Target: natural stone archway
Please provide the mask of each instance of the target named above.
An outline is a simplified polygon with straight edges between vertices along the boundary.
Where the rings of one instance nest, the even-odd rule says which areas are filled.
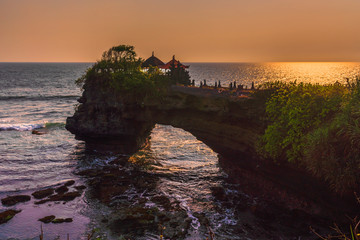
[[[80,100],[81,104],[73,116],[67,119],[66,128],[80,139],[84,140],[88,143],[104,141],[108,144],[113,144],[123,152],[132,153],[146,145],[152,129],[157,123],[185,129],[222,156],[220,163],[229,174],[237,181],[253,181],[257,194],[266,195],[274,201],[289,203],[289,208],[302,208],[311,212],[316,212],[319,206],[336,211],[345,211],[338,208],[340,200],[343,207],[352,206],[348,200],[332,194],[325,183],[293,165],[284,163],[280,166],[268,160],[260,158],[256,151],[256,143],[266,128],[265,113],[265,99],[247,97],[234,99],[220,94],[214,95],[202,89],[173,86],[166,95],[161,98],[148,99],[144,102],[139,103],[130,97],[121,95],[110,90],[106,91],[99,91],[101,87],[95,84],[87,86]]]
[[[236,154],[252,156],[256,155],[255,146],[258,138],[265,130],[264,117],[264,103],[258,100],[247,98],[232,100],[234,99],[203,94],[200,90],[197,94],[186,93],[186,88],[174,86],[167,96],[161,99],[148,100],[146,103],[138,104],[115,94],[100,94],[96,89],[87,89],[80,100],[81,104],[73,116],[67,119],[66,128],[80,139],[90,141],[102,139],[111,142],[122,142],[134,145],[134,149],[142,147],[152,128],[157,123],[181,128],[189,132],[209,146],[215,151],[225,156]]]

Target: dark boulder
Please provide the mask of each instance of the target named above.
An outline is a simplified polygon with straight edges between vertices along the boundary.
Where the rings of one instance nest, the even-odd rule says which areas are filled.
[[[53,188],[49,188],[49,189],[40,190],[33,193],[32,192],[32,196],[33,196],[37,199],[41,199],[49,196],[53,194],[54,193],[54,189]]]
[[[73,187],[77,190],[82,190],[86,189],[86,186],[82,185],[78,186]]]
[[[71,222],[74,220],[71,218],[64,218],[66,219],[61,218],[57,218],[57,219],[52,220],[52,223],[56,223],[54,224],[67,222]]]
[[[67,181],[64,185],[64,186],[68,186],[66,187],[71,186],[76,182],[74,180],[71,180]]]
[[[66,188],[68,187],[64,185],[64,186],[59,187],[55,189],[56,192],[60,194],[62,194],[68,191],[70,189]]]
[[[81,193],[77,191],[73,191],[75,192],[70,192],[62,194],[59,194],[53,195],[46,199],[39,201],[35,202],[35,204],[41,204],[52,201],[71,201],[75,199],[77,197],[81,196]]]
[[[40,221],[44,223],[48,223],[52,222],[55,218],[55,216],[53,215],[49,215],[51,216],[47,216],[39,219],[37,220]]]
[[[224,188],[220,186],[213,186],[215,187],[211,187],[211,189],[213,196],[217,199],[222,201],[226,200],[226,194]]]
[[[2,204],[6,206],[11,206],[16,204],[20,202],[23,202],[30,201],[31,197],[27,195],[15,195],[13,196],[9,196],[5,198],[1,199]]]
[[[21,210],[5,210],[7,211],[0,212],[0,224],[2,224],[7,222],[12,219],[15,215],[21,212]]]

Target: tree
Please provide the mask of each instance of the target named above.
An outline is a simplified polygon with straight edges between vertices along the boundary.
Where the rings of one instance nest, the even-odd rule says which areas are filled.
[[[175,64],[175,60],[171,63],[170,68],[170,72],[168,72],[168,75],[172,84],[182,84],[186,86],[190,85],[191,83],[189,72],[186,70],[180,62],[179,60],[177,64]]]
[[[170,82],[167,76],[157,69],[153,69],[147,72],[142,71],[141,67],[142,63],[142,59],[137,57],[134,47],[129,45],[118,45],[120,46],[115,46],[104,52],[101,59],[95,63],[93,67],[89,68],[86,73],[76,81],[77,85],[82,86],[85,90],[87,85],[92,85],[92,82],[96,83],[101,82],[101,87],[106,91],[111,90],[124,95],[131,96],[140,102],[144,100],[144,98],[151,96],[158,96],[166,90],[166,83]]]

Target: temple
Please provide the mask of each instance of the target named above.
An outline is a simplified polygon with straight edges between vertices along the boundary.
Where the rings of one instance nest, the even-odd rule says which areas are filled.
[[[158,58],[154,56],[154,52],[152,52],[152,56],[145,60],[143,64],[142,65],[143,68],[149,68],[150,66],[155,67],[159,67],[160,69],[160,67],[165,65],[164,62],[163,62]]]
[[[149,68],[150,66],[155,67],[157,67],[161,69],[167,70],[173,67],[174,68],[181,68],[185,69],[190,67],[189,66],[181,64],[180,61],[175,59],[175,55],[174,54],[172,59],[173,60],[171,60],[165,64],[158,58],[154,56],[154,52],[152,52],[152,56],[145,60],[143,64],[142,65],[143,68]]]

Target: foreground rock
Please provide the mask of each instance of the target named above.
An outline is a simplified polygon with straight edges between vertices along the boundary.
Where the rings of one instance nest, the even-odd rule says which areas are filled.
[[[7,210],[3,212],[0,212],[0,224],[6,223],[7,222],[12,219],[15,215],[21,212],[21,210]]]
[[[74,180],[70,180],[68,181],[63,185],[68,187],[71,186],[76,182]]]
[[[39,199],[41,199],[49,196],[53,194],[54,194],[54,190],[53,188],[49,188],[49,189],[40,190],[33,193],[32,192],[32,196],[34,196],[34,198]]]
[[[82,185],[78,185],[80,186],[76,186],[74,187],[75,189],[80,191],[86,189],[86,186]]]
[[[37,220],[40,221],[44,223],[48,223],[52,222],[55,218],[55,216],[53,215],[49,215],[51,216],[47,216]]]
[[[55,190],[58,194],[62,194],[68,191],[69,190],[67,186],[63,185],[65,186],[61,186],[55,189]]]
[[[71,201],[75,199],[76,197],[80,197],[81,195],[81,193],[77,191],[73,191],[75,192],[69,192],[62,194],[57,194],[49,197],[49,198],[39,201],[35,202],[35,204],[41,204],[52,201]]]
[[[44,127],[43,129],[33,130],[32,129],[32,134],[37,135],[43,135],[48,133],[48,132]]]
[[[165,239],[184,239],[187,233],[190,226],[191,220],[183,210],[179,211],[172,212],[162,211],[156,208],[138,207],[131,207],[129,208],[119,209],[115,216],[114,214],[113,219],[109,221],[108,226],[112,232],[118,235],[122,235],[126,237],[126,239],[135,239],[140,236],[144,235],[146,231],[151,231],[156,235],[162,232]]]
[[[30,201],[31,197],[27,195],[15,195],[13,196],[9,196],[5,198],[1,199],[2,204],[5,206],[12,206],[16,204],[21,202],[25,202]]]
[[[52,219],[52,223],[59,224],[57,223],[71,222],[74,220],[71,218],[64,218],[66,219],[62,218],[58,218],[53,220]]]

